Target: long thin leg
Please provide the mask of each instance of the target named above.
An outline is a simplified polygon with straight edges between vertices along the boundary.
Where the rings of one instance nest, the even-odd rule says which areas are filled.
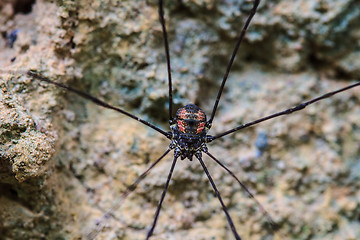
[[[97,98],[92,96],[89,94],[61,83],[56,82],[48,78],[38,74],[32,71],[6,71],[0,70],[0,73],[22,74],[25,74],[34,78],[40,81],[46,82],[67,90],[76,94],[84,98],[89,100],[98,105],[106,108],[114,110],[131,118],[136,120],[149,127],[150,127],[170,139],[171,138],[171,134],[170,132],[166,132],[158,127],[122,109],[115,107]]]
[[[235,227],[233,222],[224,203],[218,190],[205,164],[202,159],[201,154],[202,153],[197,153],[196,156],[200,162],[215,192],[222,206],[224,212],[227,218],[227,220],[234,235],[236,240],[241,240],[241,238],[238,234]]]
[[[299,111],[314,103],[339,93],[350,89],[355,87],[360,86],[360,82],[358,82],[353,84],[337,90],[335,91],[330,92],[308,101],[302,103],[296,106],[277,113],[264,117],[248,123],[243,124],[237,127],[219,134],[214,136],[208,136],[208,140],[209,142],[215,139],[219,138],[237,131],[254,125],[264,121],[284,115],[293,113],[294,112]]]
[[[221,97],[225,84],[231,69],[234,60],[236,56],[237,52],[244,37],[247,29],[252,19],[255,14],[257,9],[260,2],[260,0],[255,0],[254,3],[253,7],[241,32],[238,39],[229,62],[220,87],[214,106],[212,112],[211,116],[208,122],[208,123],[211,127],[218,105],[219,101]]]
[[[179,155],[175,153],[174,159],[168,176],[163,192],[156,211],[151,229],[148,232],[146,239],[147,240],[151,237],[155,228],[157,221],[161,208],[162,204],[166,194],[173,171],[174,170],[177,159],[179,156]]]
[[[168,76],[169,94],[169,120],[171,125],[173,120],[172,113],[172,108],[173,104],[172,95],[172,84],[171,69],[170,60],[169,47],[167,33],[165,23],[163,7],[163,1],[161,0],[159,0],[159,17],[162,28],[164,43],[165,51],[166,55],[167,67]]]
[[[206,150],[205,153],[229,173],[240,185],[243,190],[246,191],[250,198],[252,198],[255,202],[259,208],[262,212],[262,213],[267,219],[271,227],[274,232],[277,230],[277,225],[274,221],[270,215],[264,208],[251,192],[249,190],[236,176],[235,174],[222,163]]]
[[[118,209],[127,197],[135,190],[138,185],[160,161],[171,151],[171,149],[167,149],[165,153],[153,163],[149,166],[147,170],[140,175],[131,185],[127,187],[125,191],[117,200],[113,205],[104,215],[100,222],[97,226],[96,229],[91,232],[87,234],[86,239],[91,240],[95,239],[99,232],[103,229],[104,225],[105,224],[99,224],[104,222],[111,216],[115,218],[116,218],[113,214],[114,211]]]

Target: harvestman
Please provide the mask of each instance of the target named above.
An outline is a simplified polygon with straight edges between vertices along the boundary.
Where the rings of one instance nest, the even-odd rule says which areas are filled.
[[[237,178],[233,172],[208,151],[206,144],[220,138],[240,130],[268,120],[277,117],[299,111],[305,108],[309,105],[360,85],[360,81],[340,89],[325,94],[290,108],[256,120],[241,125],[214,136],[206,134],[211,128],[221,96],[231,68],[237,52],[249,25],[258,7],[260,0],[255,0],[249,15],[239,35],[234,49],[222,80],[209,121],[203,110],[194,104],[189,104],[178,109],[174,118],[173,114],[172,83],[169,47],[163,9],[163,1],[159,0],[158,4],[159,10],[159,17],[162,29],[167,66],[169,93],[169,115],[170,131],[165,131],[158,127],[122,109],[112,106],[101,100],[86,93],[63,84],[51,80],[33,71],[17,71],[11,73],[21,73],[32,77],[40,81],[46,82],[67,90],[87,99],[100,106],[114,110],[131,118],[153,129],[166,137],[171,141],[169,146],[165,153],[160,157],[128,187],[119,199],[107,213],[105,216],[108,217],[113,211],[119,207],[122,202],[129,194],[135,190],[137,186],[148,174],[170,151],[174,150],[174,158],[159,202],[155,214],[152,225],[145,239],[149,239],[153,234],[160,212],[163,201],[165,197],[174,168],[179,157],[183,160],[187,158],[192,161],[194,155],[197,158],[206,174],[215,193],[223,209],[232,232],[236,240],[240,240],[241,238],[234,225],[233,221],[207,168],[202,159],[202,152],[207,155],[223,168],[238,182],[241,187],[255,202],[267,219],[274,231],[276,225],[268,213],[256,199],[243,183]],[[99,225],[96,230],[87,235],[87,239],[95,239],[101,228]]]

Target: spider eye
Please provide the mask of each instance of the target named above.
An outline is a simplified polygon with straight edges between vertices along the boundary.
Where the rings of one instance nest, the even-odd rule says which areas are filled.
[[[191,129],[192,128],[196,127],[197,123],[197,121],[192,119],[188,119],[190,120],[187,120],[188,125]]]

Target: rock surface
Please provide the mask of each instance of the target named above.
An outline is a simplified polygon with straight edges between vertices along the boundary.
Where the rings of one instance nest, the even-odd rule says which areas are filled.
[[[98,239],[144,239],[151,223],[171,164],[171,152],[105,222],[102,215],[116,204],[123,191],[167,149],[169,142],[161,134],[125,116],[99,107],[70,93],[20,74],[1,74],[0,83],[0,234],[3,239],[85,239],[86,235],[98,228]],[[267,239],[360,239],[360,100],[359,87],[310,106],[301,112],[275,119],[227,136],[209,144],[209,151],[227,165],[255,195],[279,226],[276,234],[252,199],[248,198],[234,179],[209,158],[204,159],[223,197],[239,233],[244,240]],[[156,1],[97,1],[8,1],[0,2],[0,71],[34,70],[51,79],[80,89],[145,119],[168,131],[168,93],[166,63]],[[213,126],[209,134],[213,135],[347,85],[360,78],[360,5],[357,0],[295,0],[262,1],[252,22],[232,68]],[[199,105],[209,116],[222,78],[239,32],[252,6],[252,1],[183,0],[179,1],[165,1],[165,13],[170,44],[175,108],[191,103]],[[234,239],[220,205],[199,163],[186,160],[178,162],[152,239]]]

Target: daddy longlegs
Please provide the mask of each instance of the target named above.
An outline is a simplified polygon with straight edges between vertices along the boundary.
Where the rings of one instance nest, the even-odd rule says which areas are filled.
[[[113,213],[120,205],[130,193],[134,191],[138,185],[148,174],[169,152],[173,151],[174,157],[170,171],[167,176],[166,183],[164,188],[151,226],[147,232],[146,239],[148,239],[152,236],[159,217],[161,208],[178,158],[182,160],[187,159],[192,160],[197,159],[205,172],[214,191],[221,205],[230,229],[235,239],[241,239],[241,234],[222,199],[221,195],[216,186],[202,159],[204,154],[208,156],[229,174],[239,185],[255,202],[257,206],[265,217],[268,223],[275,233],[277,225],[270,215],[249,190],[239,179],[234,171],[229,169],[221,160],[214,156],[208,148],[207,144],[222,138],[238,131],[271,119],[290,114],[304,109],[308,106],[322,100],[355,87],[360,86],[360,82],[355,83],[319,96],[303,102],[285,110],[263,117],[213,135],[208,134],[216,115],[217,109],[236,54],[248,27],[257,10],[260,0],[255,0],[252,8],[244,26],[240,33],[220,86],[218,93],[210,115],[206,116],[205,112],[197,106],[192,103],[180,108],[175,112],[173,101],[173,95],[169,44],[165,24],[163,8],[163,1],[159,0],[159,13],[165,49],[169,90],[168,88],[169,106],[168,113],[170,128],[170,132],[166,130],[124,110],[108,104],[103,101],[84,92],[70,86],[59,83],[34,71],[14,71],[14,73],[21,73],[37,80],[55,85],[60,88],[65,89],[93,102],[98,105],[114,110],[135,120],[146,126],[151,128],[170,140],[170,145],[163,155],[153,162],[148,169],[144,172],[131,184],[127,188],[120,199],[106,214],[105,218],[111,217],[116,218]],[[86,236],[90,239],[96,238],[103,226],[101,226]],[[197,163],[195,161],[190,164]]]

